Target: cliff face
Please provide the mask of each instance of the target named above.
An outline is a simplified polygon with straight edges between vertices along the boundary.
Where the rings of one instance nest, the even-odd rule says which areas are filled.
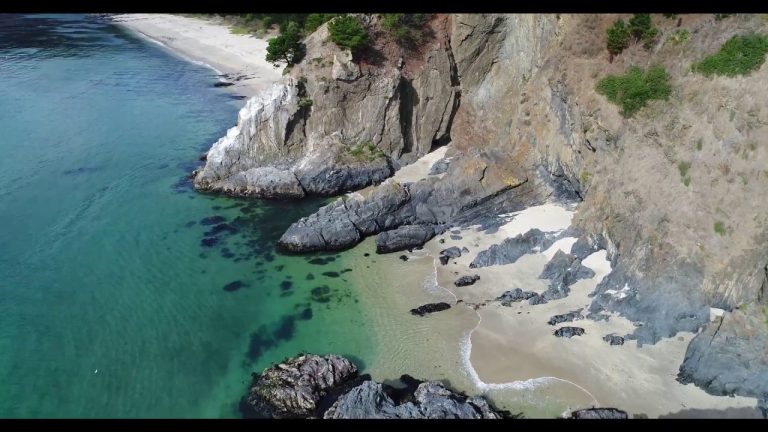
[[[383,37],[372,50],[381,54],[355,63],[328,41],[325,26],[307,39],[307,58],[292,71],[284,86],[249,105],[252,114],[241,114],[241,128],[213,146],[205,168],[197,176],[198,187],[231,191],[234,185],[264,180],[241,180],[253,168],[272,165],[293,175],[282,175],[288,190],[296,178],[303,193],[332,194],[380,182],[397,168],[449,141],[443,173],[403,185],[392,179],[378,187],[340,199],[292,226],[280,241],[283,247],[296,251],[350,247],[365,236],[390,231],[386,239],[413,236],[413,225],[434,233],[477,212],[500,212],[562,192],[582,200],[574,223],[586,242],[608,249],[614,268],[596,290],[589,317],[596,319],[613,310],[639,324],[632,336],[642,344],[712,325],[693,341],[683,368],[685,377],[714,393],[733,393],[768,398],[768,379],[759,378],[757,383],[720,385],[707,378],[720,368],[713,359],[739,355],[735,344],[717,343],[718,356],[707,355],[701,337],[717,341],[718,323],[708,324],[710,306],[731,311],[745,304],[758,305],[738,311],[739,320],[726,311],[727,334],[750,339],[752,360],[732,366],[765,378],[768,367],[768,335],[754,323],[764,323],[765,288],[768,284],[768,201],[760,199],[768,183],[768,105],[768,66],[741,77],[706,77],[691,71],[691,64],[714,52],[731,36],[752,31],[768,32],[768,23],[759,16],[739,15],[716,22],[712,15],[684,15],[681,22],[653,16],[662,33],[650,50],[634,44],[610,63],[604,36],[616,15],[467,15],[437,16],[429,23],[434,35],[420,50],[401,57]],[[659,64],[667,69],[674,92],[668,101],[653,101],[631,118],[622,118],[617,107],[595,92],[596,81],[608,74],[622,74],[631,65],[646,67]],[[345,151],[368,140],[384,154],[376,166],[373,158],[343,163]],[[671,38],[681,27],[690,31],[688,40],[678,44]],[[311,108],[298,108],[301,96],[313,99]],[[375,18],[368,20],[372,29],[378,29]],[[333,181],[332,172],[348,181]]]

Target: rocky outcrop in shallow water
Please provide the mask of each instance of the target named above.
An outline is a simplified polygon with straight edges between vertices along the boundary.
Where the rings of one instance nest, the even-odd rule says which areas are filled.
[[[628,419],[629,417],[627,412],[614,408],[590,408],[588,409],[577,410],[572,412],[570,418],[575,419]]]
[[[417,316],[424,316],[431,313],[439,312],[445,310],[450,309],[451,305],[447,303],[443,302],[433,303],[426,304],[410,310],[410,313]]]
[[[241,409],[246,417],[275,418],[318,418],[349,419],[372,418],[435,419],[460,418],[475,419],[498,419],[510,414],[493,409],[485,399],[479,396],[470,397],[453,391],[436,381],[423,382],[404,375],[399,379],[406,387],[398,388],[372,381],[366,376],[358,377],[355,365],[345,358],[333,355],[323,356],[306,354],[292,358],[266,369],[259,375],[255,375],[249,393],[241,402]]]

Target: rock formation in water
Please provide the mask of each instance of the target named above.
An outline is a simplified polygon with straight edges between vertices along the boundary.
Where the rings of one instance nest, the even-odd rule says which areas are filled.
[[[348,248],[375,234],[381,252],[412,248],[453,226],[488,223],[490,217],[563,196],[581,201],[574,222],[581,235],[571,252],[576,262],[598,249],[606,249],[613,268],[596,289],[585,317],[598,320],[615,311],[639,325],[623,338],[650,345],[683,331],[701,332],[690,345],[680,379],[693,382],[712,393],[756,396],[768,403],[768,363],[762,360],[766,348],[764,312],[768,282],[768,201],[759,198],[768,184],[768,112],[767,97],[768,65],[740,77],[708,76],[690,71],[692,64],[713,53],[732,36],[768,30],[758,15],[739,15],[716,21],[713,15],[684,15],[679,28],[673,21],[653,16],[660,33],[647,49],[636,43],[614,58],[606,50],[606,30],[618,17],[614,15],[576,15],[434,14],[426,26],[428,36],[413,50],[402,49],[382,28],[378,16],[362,16],[374,42],[357,60],[328,41],[326,24],[306,38],[306,58],[289,72],[283,83],[248,102],[233,129],[212,147],[194,181],[198,189],[258,197],[296,198],[308,195],[329,195],[366,188],[344,196],[293,224],[278,241],[282,249],[297,252]],[[632,65],[662,65],[668,73],[673,91],[669,99],[653,101],[629,118],[594,88],[607,74],[622,74]],[[527,244],[547,245],[554,239],[528,232],[476,257],[476,267],[515,261]],[[403,184],[388,178],[400,167],[444,144],[449,146],[444,158],[431,167],[435,175]],[[568,293],[562,275],[554,276],[551,298]],[[708,323],[711,306],[727,311],[720,325]],[[546,294],[527,298],[533,305],[548,302]],[[747,340],[754,357],[741,357]],[[689,30],[685,42],[678,37],[680,29]],[[720,371],[731,378],[717,380]],[[506,303],[519,300],[514,293]]]
[[[492,408],[484,398],[479,396],[469,397],[453,391],[436,381],[423,382],[405,375],[399,379],[406,386],[399,388],[371,381],[368,376],[359,376],[356,366],[346,359],[335,355],[322,356],[303,354],[266,369],[260,374],[255,374],[249,393],[241,400],[241,411],[246,418],[321,418],[344,419],[376,418],[405,419],[499,419],[510,414]]]

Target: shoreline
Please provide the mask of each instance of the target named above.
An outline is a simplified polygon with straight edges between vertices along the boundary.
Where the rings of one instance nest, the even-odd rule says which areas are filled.
[[[216,72],[220,81],[231,83],[227,88],[249,99],[282,79],[282,67],[276,68],[265,60],[267,41],[250,35],[233,34],[226,25],[214,23],[201,19],[168,14],[119,14],[112,17],[112,23],[156,44],[188,62],[207,67]]]

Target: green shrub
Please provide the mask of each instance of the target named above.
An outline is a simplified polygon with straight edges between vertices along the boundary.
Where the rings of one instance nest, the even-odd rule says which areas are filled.
[[[644,106],[651,100],[667,100],[671,93],[671,87],[668,82],[669,76],[664,68],[660,66],[652,67],[646,71],[636,66],[631,66],[625,75],[609,75],[598,82],[596,88],[597,92],[607,97],[608,100],[620,106],[625,117],[629,117]]]
[[[309,34],[313,32],[323,24],[328,21],[329,21],[339,15],[338,14],[326,13],[312,13],[307,16],[304,25],[304,29],[307,34]]]
[[[613,25],[613,26],[607,29],[607,49],[611,55],[617,55],[625,49],[629,47],[631,34],[628,28],[623,20],[619,19]]]
[[[681,177],[686,177],[687,173],[691,166],[691,162],[681,161],[678,165]]]
[[[759,69],[765,60],[765,56],[768,51],[768,38],[764,34],[751,34],[735,36],[725,42],[718,52],[707,57],[693,66],[694,70],[708,76],[715,74],[719,75],[730,76],[743,75],[755,70]]]
[[[370,141],[365,141],[350,149],[350,154],[355,158],[359,160],[363,160],[374,161],[377,159],[385,156],[383,152]]]
[[[428,17],[426,14],[409,14],[400,13],[396,14],[383,14],[382,26],[386,31],[395,37],[400,45],[407,47],[411,47],[421,42],[423,38],[423,30]]]
[[[269,40],[267,48],[266,60],[276,66],[278,62],[283,61],[289,66],[299,62],[303,58],[305,49],[304,45],[301,41],[301,36],[299,27],[296,22],[290,22],[286,27],[284,32],[278,36]]]
[[[358,18],[349,15],[345,15],[337,18],[330,22],[328,26],[330,34],[330,38],[338,47],[350,49],[354,53],[358,52],[364,48],[369,42],[370,38],[367,31],[363,26],[361,22]]]
[[[235,25],[230,28],[230,32],[233,34],[249,34],[250,30],[246,27],[240,26]]]
[[[697,141],[696,145],[696,149],[699,151],[701,151],[703,147],[703,138],[699,138]]]
[[[652,27],[652,20],[650,14],[634,14],[629,21],[629,29],[632,36],[638,41],[644,38],[646,32],[650,31]]]
[[[301,97],[298,102],[298,106],[301,108],[308,108],[312,106],[313,105],[313,101],[311,98],[307,97]]]
[[[722,236],[726,234],[726,230],[725,226],[723,222],[718,221],[714,223],[714,232]]]

